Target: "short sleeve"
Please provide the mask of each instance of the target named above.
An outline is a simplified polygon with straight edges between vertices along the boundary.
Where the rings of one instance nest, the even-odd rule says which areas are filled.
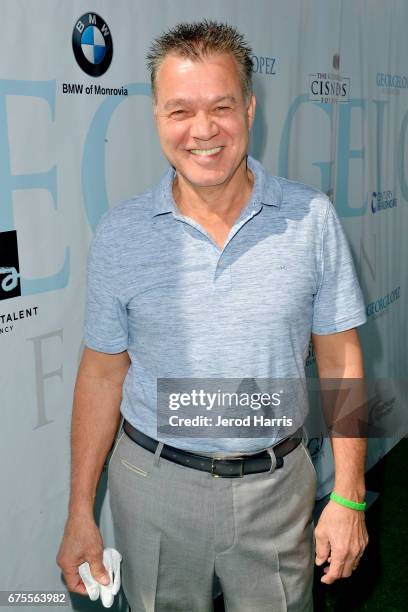
[[[323,231],[322,254],[319,287],[314,299],[312,333],[321,334],[329,334],[344,331],[363,324],[367,321],[365,304],[353,261],[349,245],[339,218],[333,205],[328,199],[328,207]]]
[[[87,276],[84,339],[85,345],[94,350],[112,354],[121,352],[127,349],[128,343],[127,309],[121,300],[115,285],[117,281],[115,271],[115,246],[113,229],[105,222],[104,216],[92,240],[87,261]]]

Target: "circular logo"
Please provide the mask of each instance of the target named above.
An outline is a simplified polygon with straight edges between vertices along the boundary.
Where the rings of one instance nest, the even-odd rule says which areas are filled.
[[[111,63],[113,54],[113,47],[112,38],[108,26],[100,16],[94,13],[84,13],[77,21],[74,27],[72,38],[73,51],[77,62],[81,69],[87,74],[94,77],[98,77],[104,74],[108,69]]]

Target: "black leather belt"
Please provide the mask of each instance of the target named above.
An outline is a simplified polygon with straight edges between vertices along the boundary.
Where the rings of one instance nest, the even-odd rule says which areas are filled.
[[[270,471],[271,465],[271,457],[267,451],[263,451],[247,456],[225,459],[212,458],[195,454],[164,444],[160,456],[181,465],[202,471],[208,472],[215,477],[226,477],[233,478],[242,477],[247,474],[251,474]],[[296,448],[302,440],[302,428],[299,428],[291,437],[285,439],[273,446],[274,453],[276,457],[276,469],[283,467],[284,462],[283,457]],[[128,422],[124,419],[124,431],[132,440],[150,452],[154,453],[158,445],[158,441],[153,439],[136,429]]]

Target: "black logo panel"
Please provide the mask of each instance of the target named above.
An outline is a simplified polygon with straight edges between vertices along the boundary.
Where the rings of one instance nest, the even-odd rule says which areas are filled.
[[[21,291],[19,269],[19,262],[17,240],[17,231],[0,232],[0,300],[3,300],[21,296]]]

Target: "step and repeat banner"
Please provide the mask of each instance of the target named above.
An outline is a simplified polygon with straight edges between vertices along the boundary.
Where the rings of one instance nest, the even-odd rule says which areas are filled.
[[[407,353],[408,169],[408,42],[404,25],[408,22],[408,4],[403,0],[348,0],[329,3],[324,0],[257,1],[125,0],[117,1],[1,0],[0,77],[0,356],[2,423],[1,432],[3,505],[0,517],[0,537],[9,558],[2,560],[0,589],[47,590],[64,588],[55,561],[66,517],[70,464],[69,439],[73,386],[82,348],[86,256],[99,217],[115,203],[147,189],[167,170],[152,119],[149,79],[144,57],[153,38],[176,22],[208,18],[225,21],[244,31],[253,48],[254,85],[258,103],[250,150],[272,173],[314,185],[332,198],[349,239],[366,302],[368,321],[359,331],[365,354],[366,377],[370,379],[369,408],[380,434],[369,440],[367,469],[377,462],[407,431],[397,418],[385,438],[383,424],[406,408]],[[332,488],[333,463],[330,443],[320,428],[321,410],[317,405],[311,408],[309,446],[319,477],[318,499]],[[113,544],[104,473],[99,491],[97,512],[106,546]],[[311,346],[306,365],[307,377],[316,378],[315,357]],[[72,598],[71,609],[86,609],[85,599]]]

